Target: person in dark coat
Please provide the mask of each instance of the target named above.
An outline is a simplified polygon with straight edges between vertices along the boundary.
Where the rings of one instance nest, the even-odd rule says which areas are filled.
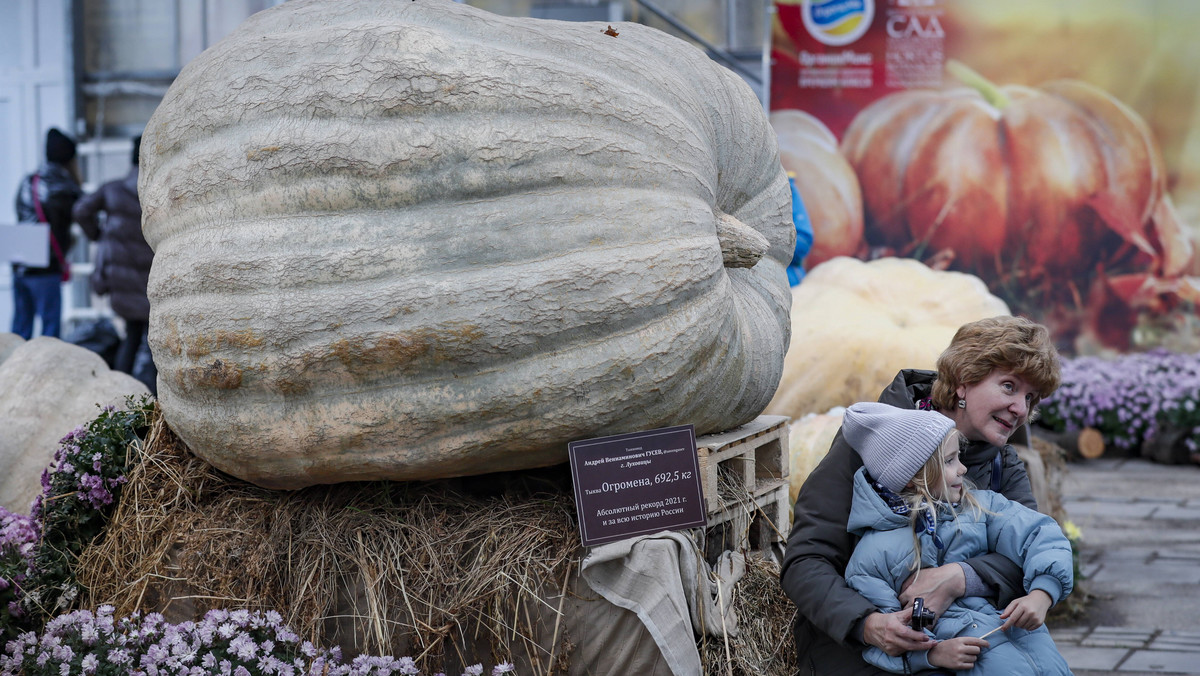
[[[144,382],[143,374],[135,373],[135,358],[147,335],[150,304],[147,297],[147,284],[154,253],[142,235],[140,202],[137,191],[140,141],[139,136],[133,139],[132,167],[124,178],[107,182],[94,192],[83,197],[75,205],[72,215],[88,237],[99,244],[91,281],[94,293],[109,296],[112,310],[125,321],[125,335],[118,348],[113,369],[134,375]],[[153,377],[147,386],[154,392]],[[106,215],[102,223],[99,216],[102,211]]]
[[[924,597],[926,607],[940,615],[955,599],[974,596],[988,597],[1000,608],[1024,593],[1022,568],[996,552],[922,571],[920,577],[907,581],[900,600],[906,607],[897,613],[883,613],[848,585],[843,575],[858,538],[847,531],[855,472],[863,465],[860,457],[838,430],[828,453],[803,484],[794,507],[794,519],[781,568],[781,586],[799,610],[794,629],[801,674],[829,676],[877,675],[885,673],[862,659],[863,649],[871,645],[892,656],[931,648],[927,635],[909,628],[906,616],[915,597]],[[1057,389],[1061,379],[1060,361],[1045,327],[1020,317],[994,317],[963,325],[938,360],[937,371],[902,370],[878,400],[900,408],[934,410],[951,419],[968,442],[961,456],[971,482],[1036,510],[1025,466],[1007,441],[1022,430],[1037,402]]]
[[[13,307],[12,332],[27,340],[31,338],[35,315],[41,319],[41,335],[59,337],[61,329],[61,284],[69,278],[67,255],[71,246],[72,207],[81,194],[77,175],[75,142],[55,127],[47,132],[45,144],[45,162],[34,173],[26,175],[19,185],[16,196],[16,212],[19,223],[48,223],[50,232],[48,266],[34,267],[14,263],[12,267],[13,281]]]

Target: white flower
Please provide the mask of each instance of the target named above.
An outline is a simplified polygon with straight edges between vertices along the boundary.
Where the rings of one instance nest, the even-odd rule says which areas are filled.
[[[240,625],[245,625],[250,619],[250,613],[245,609],[239,609],[230,613],[230,619],[234,622]]]
[[[116,648],[109,650],[107,657],[107,661],[113,664],[120,665],[128,663],[131,659],[128,653],[124,649]]]

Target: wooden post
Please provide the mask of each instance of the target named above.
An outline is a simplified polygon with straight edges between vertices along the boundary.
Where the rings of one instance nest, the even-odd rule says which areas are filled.
[[[1063,448],[1070,459],[1094,459],[1100,457],[1105,451],[1106,445],[1102,435],[1097,429],[1088,427],[1069,432],[1057,433],[1041,428],[1033,427],[1035,434]]]

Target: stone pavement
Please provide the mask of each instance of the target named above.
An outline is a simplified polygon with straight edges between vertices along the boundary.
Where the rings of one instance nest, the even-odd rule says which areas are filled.
[[[1061,490],[1068,518],[1081,528],[1081,564],[1084,588],[1093,595],[1082,618],[1069,623],[1050,624],[1051,634],[1076,676],[1175,674],[1200,674],[1200,466],[1167,466],[1133,458],[1104,458],[1071,462]]]

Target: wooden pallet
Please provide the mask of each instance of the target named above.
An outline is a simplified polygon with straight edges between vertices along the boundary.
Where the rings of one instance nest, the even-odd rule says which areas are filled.
[[[788,484],[789,462],[788,418],[783,416],[761,416],[750,423],[726,432],[697,437],[697,449],[708,518],[705,539],[706,556],[712,559],[724,551],[769,551],[786,540],[791,509]]]
[[[703,489],[708,515],[715,515],[737,504],[747,494],[756,498],[777,489],[781,483],[785,484],[789,473],[789,461],[788,416],[763,416],[727,432],[699,436],[696,441]]]
[[[722,551],[772,552],[775,548],[781,549],[787,538],[791,507],[787,482],[760,495],[751,502],[727,509],[718,514],[709,516],[704,539],[705,557],[713,562]]]

